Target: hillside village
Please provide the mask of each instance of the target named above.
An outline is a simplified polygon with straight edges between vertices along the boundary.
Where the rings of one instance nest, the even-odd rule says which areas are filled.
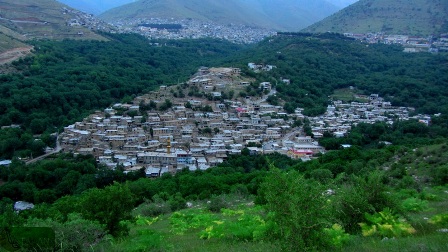
[[[294,114],[287,114],[281,106],[273,106],[266,101],[268,96],[277,94],[270,82],[254,83],[253,79],[242,76],[240,68],[209,68],[203,67],[186,83],[170,86],[161,86],[159,90],[151,92],[126,103],[118,103],[102,111],[98,111],[83,120],[65,128],[58,138],[63,151],[81,154],[92,154],[99,162],[113,169],[121,164],[127,172],[144,168],[148,177],[157,177],[164,173],[172,173],[185,168],[192,170],[205,170],[222,162],[230,155],[237,154],[247,151],[251,154],[264,154],[277,152],[306,161],[316,154],[325,152],[324,148],[318,145],[317,141],[326,131],[337,137],[342,137],[357,123],[371,123],[383,121],[391,124],[395,119],[408,120],[413,108],[395,107],[376,94],[368,96],[357,95],[357,99],[365,102],[344,103],[338,100],[329,105],[325,114],[317,117],[305,117],[299,107]],[[306,136],[302,127],[293,127],[296,120],[308,120],[314,137]],[[251,63],[247,66],[254,71],[269,71],[276,67]],[[245,90],[257,86],[257,96],[245,96]],[[422,115],[412,117],[428,124],[431,117]],[[281,79],[284,83],[289,83],[289,79]]]
[[[150,18],[148,19],[136,19],[125,21],[119,21],[111,23],[117,28],[118,32],[130,33],[128,32],[137,33],[150,39],[190,39],[209,38],[224,39],[235,43],[246,44],[256,43],[261,41],[265,38],[276,34],[276,32],[271,30],[245,26],[246,25],[234,24],[224,25],[215,23],[210,21],[202,21],[191,19],[172,19]],[[177,26],[175,29],[169,28],[169,26]]]
[[[438,37],[432,36],[425,37],[421,36],[399,35],[393,34],[387,34],[380,32],[376,33],[368,33],[364,34],[360,33],[344,33],[344,36],[358,40],[368,43],[374,44],[378,43],[391,44],[396,44],[404,46],[404,52],[412,53],[417,52],[431,52],[448,51],[448,34],[440,34]]]

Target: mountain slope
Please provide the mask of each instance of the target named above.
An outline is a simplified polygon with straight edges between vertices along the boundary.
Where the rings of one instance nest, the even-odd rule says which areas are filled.
[[[346,32],[361,33],[382,31],[391,34],[427,35],[448,32],[448,1],[444,0],[396,0],[392,1],[388,0],[360,0],[360,1],[317,23],[303,30],[306,32],[324,32],[329,31],[342,33]]]
[[[82,11],[87,13],[91,13],[97,15],[103,12],[112,8],[133,2],[137,1],[135,0],[94,0],[96,1],[90,0],[56,0],[67,5],[71,7]]]
[[[64,39],[68,38],[73,39],[105,39],[98,35],[90,29],[80,24],[87,22],[89,16],[68,7],[53,0],[36,0],[32,2],[25,0],[0,0],[0,35],[11,42],[6,45],[0,45],[0,54],[6,50],[22,46],[24,42],[30,39]],[[70,22],[76,25],[68,25]]]
[[[99,17],[107,21],[126,20],[151,17],[183,19],[188,18],[225,24],[231,23],[242,24],[250,26],[280,30],[297,31],[337,11],[337,7],[325,0],[308,1],[304,0],[231,0],[227,1],[201,0],[141,0],[136,2],[115,8],[104,13]]]

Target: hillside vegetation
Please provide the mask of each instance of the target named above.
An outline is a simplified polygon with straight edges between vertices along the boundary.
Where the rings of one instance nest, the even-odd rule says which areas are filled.
[[[303,30],[306,32],[326,32],[328,31],[342,33],[352,33],[384,32],[390,34],[425,35],[435,35],[448,32],[448,2],[444,0],[396,0],[392,1],[386,0],[361,0],[330,16],[325,19],[310,26]]]
[[[327,106],[329,97],[337,89],[353,86],[366,94],[377,93],[397,106],[414,106],[419,113],[447,113],[448,76],[443,73],[448,72],[447,55],[417,54],[405,54],[400,47],[381,45],[372,45],[368,47],[362,43],[332,34],[315,35],[307,34],[293,34],[274,37],[255,46],[245,47],[217,40],[158,41],[164,46],[150,46],[145,38],[135,35],[110,35],[111,42],[49,41],[36,42],[36,56],[15,62],[13,66],[22,74],[1,75],[0,126],[19,125],[19,128],[0,129],[0,153],[3,158],[42,153],[42,145],[33,146],[32,135],[45,133],[42,137],[47,145],[51,143],[48,134],[81,119],[93,110],[103,108],[128,96],[132,97],[149,91],[161,85],[168,85],[187,80],[201,66],[240,66],[245,75],[256,79],[256,83],[269,80],[277,89],[277,95],[267,99],[273,104],[282,105],[291,114],[296,107],[304,108],[304,115],[321,115]],[[269,72],[255,73],[247,69],[247,62],[270,64],[278,67]],[[257,96],[256,89],[247,89],[247,95]],[[280,77],[292,80],[288,86],[280,81]]]
[[[328,103],[328,96],[332,95],[334,90],[342,88],[356,87],[366,94],[377,93],[396,106],[411,106],[416,108],[417,112],[428,113],[429,114],[448,111],[446,102],[448,93],[447,92],[448,75],[444,73],[448,71],[448,58],[446,54],[434,55],[427,53],[416,54],[410,55],[402,52],[403,48],[399,46],[375,45],[366,45],[354,40],[345,38],[341,35],[328,33],[320,34],[292,33],[283,33],[278,36],[266,40],[260,43],[254,48],[236,56],[234,60],[241,63],[250,60],[257,63],[268,64],[277,66],[272,71],[255,74],[250,72],[261,81],[270,81],[275,84],[278,92],[277,98],[287,101],[287,111],[293,112],[296,107],[305,108],[304,115],[317,115],[323,113]],[[280,81],[280,78],[291,79],[291,84],[286,84]],[[277,103],[275,96],[271,101]]]
[[[446,140],[439,139],[444,143],[413,148],[403,145],[374,148],[365,148],[357,146],[347,149],[332,151],[312,161],[304,163],[278,154],[249,156],[248,152],[240,156],[230,156],[227,161],[210,170],[192,172],[185,170],[173,176],[167,174],[158,179],[152,180],[143,177],[142,171],[125,175],[118,169],[114,171],[96,165],[92,157],[65,155],[27,167],[16,160],[8,170],[3,169],[0,175],[5,184],[0,187],[0,224],[5,225],[43,227],[52,227],[56,233],[56,242],[59,251],[85,251],[89,250],[104,251],[221,251],[225,248],[234,251],[332,251],[336,250],[355,251],[414,250],[420,248],[436,251],[444,251],[448,248],[443,231],[448,226],[446,209],[448,205],[447,188],[448,176],[446,148]],[[18,199],[27,200],[38,204],[34,210],[25,211],[15,215],[9,209],[11,202]]]

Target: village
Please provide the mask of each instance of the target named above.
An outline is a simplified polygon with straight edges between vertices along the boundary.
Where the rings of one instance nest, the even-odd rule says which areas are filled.
[[[420,115],[409,117],[414,108],[395,107],[375,93],[369,96],[358,95],[356,99],[364,102],[345,103],[338,100],[332,101],[325,114],[317,117],[307,117],[302,114],[302,109],[297,108],[293,114],[287,114],[281,106],[273,106],[266,101],[270,95],[276,95],[275,88],[268,82],[259,82],[257,96],[241,96],[248,86],[253,86],[255,80],[242,76],[240,68],[210,68],[202,67],[188,82],[171,86],[162,86],[157,90],[126,103],[118,103],[102,111],[97,111],[83,120],[65,128],[58,138],[62,151],[77,154],[92,154],[98,162],[114,169],[119,165],[127,172],[144,168],[148,177],[157,177],[165,173],[174,173],[179,170],[188,169],[192,171],[209,169],[225,161],[229,155],[241,154],[244,150],[250,155],[258,154],[281,153],[296,159],[309,160],[319,153],[325,153],[325,149],[316,142],[326,131],[337,137],[344,137],[355,124],[382,121],[392,124],[394,120],[407,120],[413,117],[428,125],[430,116]],[[309,120],[313,135],[305,135],[303,127],[293,127],[296,120]],[[271,71],[275,66],[248,63],[248,68],[254,71]],[[289,79],[281,79],[285,83],[290,83]]]
[[[119,21],[111,23],[119,32],[132,33],[137,33],[150,39],[189,39],[210,38],[223,39],[240,44],[250,44],[259,42],[268,37],[275,35],[277,33],[272,30],[246,26],[247,25],[235,24],[231,24],[225,25],[216,23],[209,21],[203,21],[192,19],[180,19],[146,18],[136,19],[123,21]]]
[[[438,36],[416,36],[393,34],[386,34],[382,32],[375,33],[344,33],[344,36],[372,44],[381,43],[391,45],[393,44],[402,45],[404,49],[403,51],[408,53],[425,52],[437,53],[438,52],[448,51],[448,34],[441,34]]]

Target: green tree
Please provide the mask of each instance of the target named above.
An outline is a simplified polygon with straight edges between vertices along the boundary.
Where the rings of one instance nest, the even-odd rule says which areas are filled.
[[[135,203],[134,196],[126,184],[120,184],[116,183],[103,189],[90,189],[82,194],[79,204],[80,210],[84,218],[91,220],[95,220],[105,225],[108,232],[114,236],[120,236],[125,235],[129,232],[128,226],[121,221],[133,220],[131,213]]]
[[[326,189],[316,182],[307,180],[302,175],[295,171],[283,172],[272,166],[270,173],[261,186],[260,192],[264,197],[266,204],[266,208],[270,213],[271,219],[274,223],[273,236],[280,240],[283,250],[288,251],[310,251],[321,250],[327,246],[327,240],[322,230],[330,224],[330,206],[327,202],[327,196],[324,192]]]

